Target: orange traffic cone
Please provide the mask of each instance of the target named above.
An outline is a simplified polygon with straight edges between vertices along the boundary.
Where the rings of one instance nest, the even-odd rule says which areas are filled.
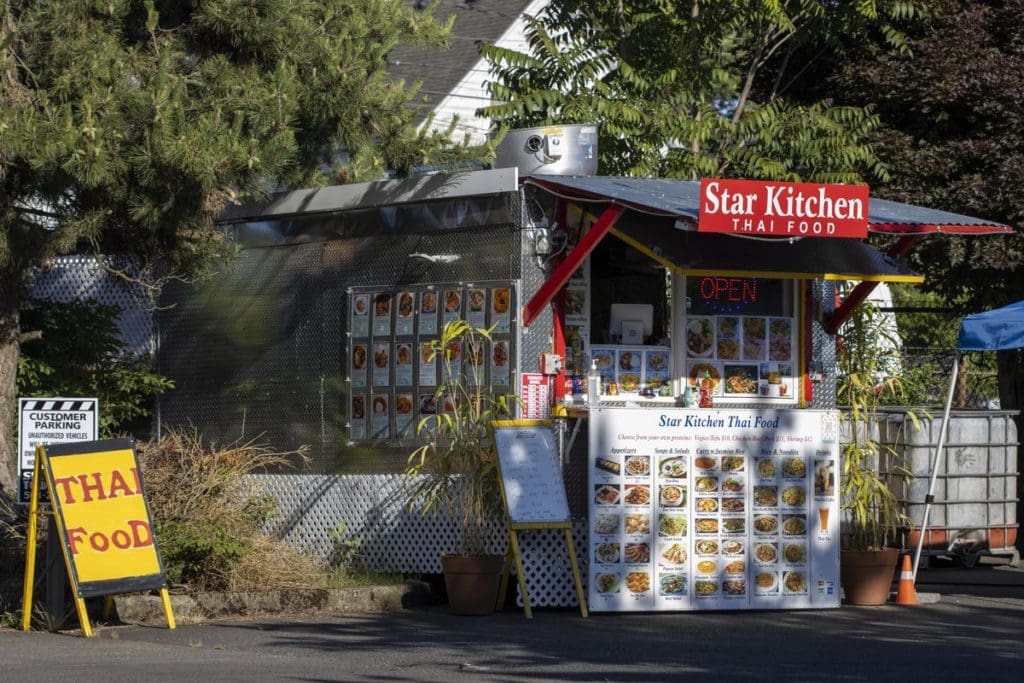
[[[904,554],[896,599],[896,604],[901,605],[917,605],[918,603],[915,587],[912,566],[911,558],[909,554]]]

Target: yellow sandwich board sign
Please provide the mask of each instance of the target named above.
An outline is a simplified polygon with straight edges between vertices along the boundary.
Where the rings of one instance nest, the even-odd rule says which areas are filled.
[[[30,618],[34,567],[35,533],[40,475],[45,476],[71,584],[83,631],[88,636],[91,632],[84,608],[84,598],[155,589],[160,589],[169,626],[174,627],[163,568],[145,496],[134,445],[128,438],[97,441],[37,446],[30,511],[30,532],[26,570],[23,627],[27,631]]]

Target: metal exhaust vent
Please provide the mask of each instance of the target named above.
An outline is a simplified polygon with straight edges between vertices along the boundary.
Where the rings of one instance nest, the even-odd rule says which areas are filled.
[[[557,175],[593,175],[597,174],[598,128],[597,124],[573,124],[565,125],[518,129],[509,132],[498,148],[494,168],[517,167],[520,177],[534,174]]]

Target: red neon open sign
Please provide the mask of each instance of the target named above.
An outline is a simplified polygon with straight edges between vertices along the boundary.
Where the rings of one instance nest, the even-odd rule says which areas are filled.
[[[699,293],[706,302],[744,304],[752,304],[757,301],[758,291],[758,284],[755,278],[722,277],[707,276],[699,282]]]

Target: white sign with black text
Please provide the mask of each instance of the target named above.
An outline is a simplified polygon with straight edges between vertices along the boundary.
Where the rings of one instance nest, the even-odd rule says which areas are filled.
[[[19,438],[19,461],[18,502],[24,504],[30,503],[36,444],[73,443],[98,440],[99,429],[98,398],[20,398],[18,430]]]
[[[590,577],[588,603],[594,611],[626,611],[826,608],[839,606],[839,451],[834,435],[835,411],[763,410],[597,409],[590,412],[590,453],[588,471]]]

